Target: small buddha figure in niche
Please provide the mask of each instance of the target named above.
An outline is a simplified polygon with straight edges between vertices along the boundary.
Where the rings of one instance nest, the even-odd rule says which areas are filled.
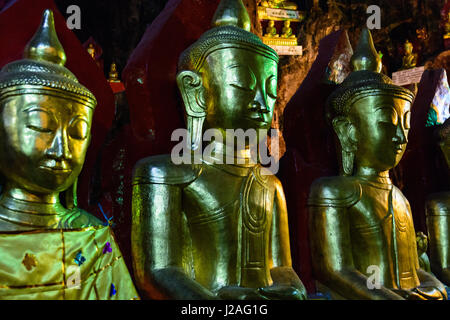
[[[337,135],[341,152],[342,176],[320,178],[313,183],[308,200],[312,257],[315,277],[324,289],[337,297],[351,299],[446,299],[447,295],[444,285],[431,274],[420,268],[419,264],[415,232],[409,203],[400,190],[393,185],[389,176],[389,170],[397,165],[404,153],[408,137],[411,104],[414,97],[409,90],[393,84],[391,79],[380,73],[381,63],[368,30],[364,29],[351,60],[353,71],[346,79],[330,96],[327,103],[327,117]],[[374,272],[378,275],[375,284],[369,281]],[[369,282],[375,285],[369,289]]]
[[[420,268],[426,271],[427,272],[431,272],[431,269],[429,259],[427,255],[428,245],[428,237],[422,232],[417,232],[416,237],[417,246],[419,263]]]
[[[110,67],[110,69],[108,79],[109,82],[120,82],[116,64],[113,62]]]
[[[0,171],[5,182],[0,198],[0,299],[136,299],[137,293],[110,228],[90,214],[77,207],[76,182],[82,168],[91,137],[90,131],[96,100],[93,94],[78,82],[74,74],[64,67],[66,56],[56,34],[52,11],[46,9],[39,29],[25,48],[24,59],[9,63],[0,72]]]
[[[442,192],[430,195],[426,204],[427,226],[429,236],[430,254],[430,262],[433,273],[443,282],[448,286],[450,286],[450,213],[450,191],[444,191]],[[437,130],[437,139],[445,159],[447,166],[447,175],[450,175],[450,117]]]
[[[91,57],[95,60],[96,60],[96,51],[93,44],[91,43],[89,43],[87,50],[87,51]]]
[[[230,147],[230,139],[220,142],[216,140],[207,145],[212,155],[202,158],[200,164],[174,164],[169,154],[142,159],[134,168],[133,191],[132,256],[137,284],[144,297],[178,299],[305,299],[306,290],[291,266],[291,260],[286,205],[281,182],[273,175],[267,174],[260,164],[250,161],[249,146]],[[272,121],[277,85],[278,56],[274,50],[263,44],[259,38],[250,32],[250,18],[241,0],[222,0],[213,19],[212,28],[182,54],[179,61],[177,81],[185,105],[187,124],[194,150],[200,147],[204,128],[214,128],[224,136],[226,129],[269,129]]]
[[[402,69],[410,69],[415,67],[417,63],[417,54],[415,53],[413,53],[413,47],[412,43],[407,40],[404,45],[405,54],[402,61]]]
[[[262,1],[261,2],[261,6],[266,7],[273,8],[277,8],[293,10],[297,10],[298,7],[296,3],[284,0],[264,0]]]
[[[265,36],[267,37],[271,37],[276,38],[274,37],[279,37],[278,33],[277,35],[277,30],[275,26],[275,21],[271,20],[270,20],[266,29],[266,33]]]
[[[284,38],[296,38],[296,37],[293,33],[292,29],[290,25],[291,22],[289,20],[285,20],[287,21],[284,21],[284,25],[282,29],[282,32],[281,37]]]

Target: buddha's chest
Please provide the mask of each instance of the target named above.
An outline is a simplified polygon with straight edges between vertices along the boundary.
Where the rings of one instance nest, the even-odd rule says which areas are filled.
[[[376,188],[369,185],[361,184],[362,190],[361,200],[350,210],[350,223],[352,247],[355,263],[361,272],[365,272],[369,266],[376,266],[380,268],[384,285],[391,287],[414,288],[418,283],[416,271],[417,265],[417,254],[414,225],[408,202],[401,192],[395,188],[389,190]]]
[[[393,230],[393,226],[398,234],[406,233],[409,229],[414,228],[408,201],[399,190],[395,188],[391,190],[378,188],[368,185],[362,184],[362,195],[361,199],[351,210],[350,214],[351,228],[366,233],[371,231],[375,232],[377,231],[386,234],[390,234]]]
[[[214,224],[220,220],[225,220],[232,224],[241,225],[256,233],[267,229],[271,221],[274,199],[274,189],[269,180],[259,175],[258,169],[249,169],[247,173],[243,172],[239,175],[234,174],[214,168],[207,168],[195,182],[185,189],[183,196],[183,204],[185,213],[189,224],[195,224],[200,221],[203,224]]]

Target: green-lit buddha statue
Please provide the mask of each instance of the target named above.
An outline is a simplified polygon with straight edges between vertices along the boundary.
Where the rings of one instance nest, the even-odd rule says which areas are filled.
[[[230,139],[221,144],[216,140],[206,146],[212,150],[211,157],[202,158],[200,164],[174,164],[169,154],[142,159],[135,167],[133,186],[132,252],[137,285],[144,297],[178,299],[304,299],[306,293],[301,281],[292,269],[285,199],[281,184],[274,175],[266,175],[260,164],[252,163],[248,145],[234,149],[229,148]],[[203,130],[214,128],[224,135],[226,129],[270,129],[276,95],[278,54],[250,32],[250,18],[241,0],[222,0],[213,19],[212,28],[180,56],[177,80],[185,105],[188,129],[192,137],[194,151],[201,143]],[[219,164],[224,157],[233,160],[233,164]]]
[[[433,273],[448,286],[450,286],[450,190],[430,195],[426,205],[427,222],[430,250],[430,262]],[[438,137],[440,146],[448,166],[450,169],[450,119],[447,119],[444,123],[438,130]]]
[[[417,54],[413,52],[413,47],[412,43],[407,40],[404,45],[405,54],[402,60],[402,68],[400,69],[410,69],[416,67],[417,63]]]
[[[445,288],[434,276],[419,267],[416,237],[409,203],[400,190],[393,185],[389,177],[389,170],[397,165],[404,153],[407,142],[413,94],[405,88],[394,85],[388,77],[380,73],[381,63],[368,30],[364,29],[351,62],[354,70],[331,95],[327,103],[327,117],[332,125],[340,143],[342,171],[342,176],[319,178],[312,185],[308,202],[312,253],[314,273],[323,290],[327,290],[337,298],[358,299],[445,299],[447,295]]]
[[[280,36],[277,34],[277,30],[275,26],[275,21],[271,20],[269,20],[268,25],[266,29],[266,32],[265,37],[271,37],[276,38]]]
[[[93,216],[76,207],[76,182],[83,165],[90,138],[90,130],[96,99],[90,91],[80,84],[74,75],[64,67],[66,56],[56,34],[52,11],[46,10],[38,30],[25,49],[24,59],[7,64],[0,73],[0,169],[4,182],[0,199],[0,299],[133,299],[138,297],[132,281],[110,229]]]
[[[282,32],[281,37],[284,38],[296,38],[296,37],[293,33],[293,31],[290,25],[290,21],[289,20],[285,20],[287,21],[284,21],[284,25],[282,29]]]

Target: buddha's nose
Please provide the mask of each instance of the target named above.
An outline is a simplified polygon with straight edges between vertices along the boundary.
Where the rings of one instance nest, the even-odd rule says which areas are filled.
[[[55,135],[50,148],[48,149],[47,154],[48,156],[57,160],[63,160],[63,159],[67,160],[72,158],[72,155],[69,146],[68,138],[66,133],[62,130],[58,130]]]
[[[408,138],[407,137],[408,133],[402,126],[399,121],[399,124],[397,125],[395,137],[393,139],[394,142],[398,144],[405,144],[408,142]]]
[[[265,96],[262,92],[261,90],[257,90],[255,97],[252,103],[252,108],[257,109],[254,111],[258,111],[264,113],[269,113],[270,111],[268,107],[268,105],[267,100]]]

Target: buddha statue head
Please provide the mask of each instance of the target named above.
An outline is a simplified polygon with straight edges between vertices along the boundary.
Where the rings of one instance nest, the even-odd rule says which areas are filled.
[[[64,67],[66,56],[56,34],[52,10],[46,10],[39,28],[24,50],[23,59],[9,63],[0,71],[0,171],[6,180],[6,189],[13,189],[24,196],[47,195],[51,197],[50,201],[56,201],[58,194],[74,185],[83,165],[90,140],[90,128],[96,100],[92,93],[78,82],[74,74]]]
[[[196,149],[200,144],[203,129],[213,128],[218,130],[225,136],[226,129],[269,129],[271,125],[274,105],[276,100],[278,56],[274,50],[267,46],[255,35],[250,32],[250,18],[241,0],[221,0],[212,22],[212,28],[203,34],[200,39],[183,52],[179,60],[177,81],[185,106],[187,121],[187,126],[191,136],[192,149]]]
[[[353,70],[349,75],[328,98],[326,115],[332,125],[340,143],[341,153],[341,168],[344,175],[352,175],[355,167],[360,168],[366,168],[376,172],[384,172],[396,166],[401,159],[406,148],[408,132],[410,124],[410,110],[414,96],[412,92],[402,87],[394,85],[390,78],[380,73],[382,66],[381,60],[374,47],[370,31],[364,28],[351,61]]]

